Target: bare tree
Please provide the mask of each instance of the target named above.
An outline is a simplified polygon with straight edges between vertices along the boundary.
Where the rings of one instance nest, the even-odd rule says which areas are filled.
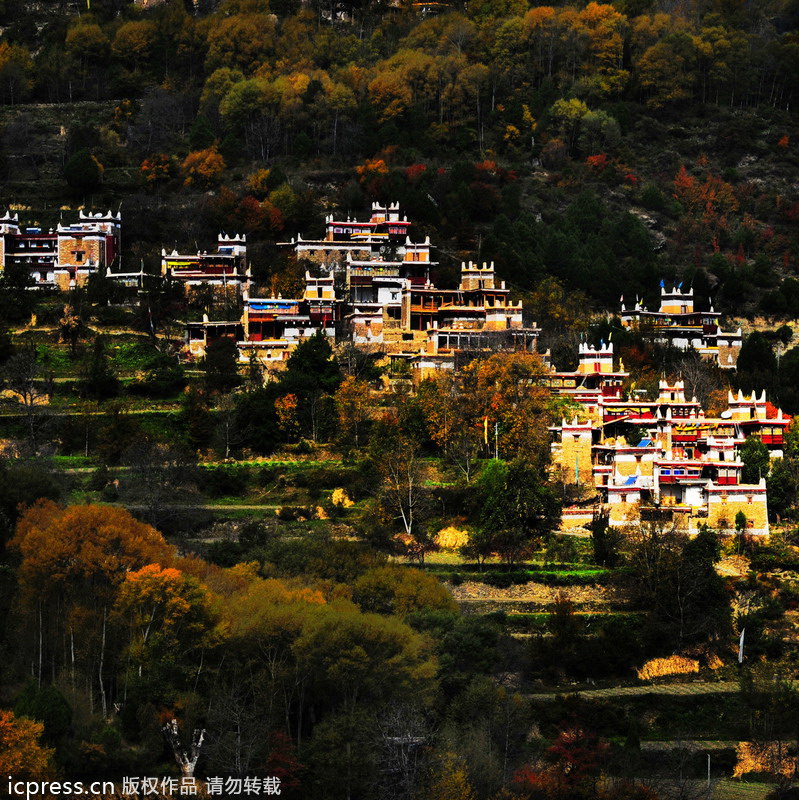
[[[205,729],[194,729],[190,748],[184,748],[180,738],[177,720],[173,719],[162,728],[164,736],[172,751],[175,759],[184,777],[193,777],[197,763],[201,755],[206,733]]]
[[[381,499],[384,507],[395,519],[400,521],[408,539],[412,555],[422,563],[430,545],[429,538],[423,523],[427,497],[424,481],[424,473],[418,442],[401,432],[398,423],[388,423],[373,436],[372,456],[382,478]]]
[[[710,361],[699,356],[694,350],[683,356],[673,367],[684,382],[685,388],[685,394],[688,399],[694,397],[706,408],[711,392],[725,387],[729,385],[727,378],[719,367]]]
[[[375,367],[375,363],[385,355],[386,349],[382,344],[356,345],[351,341],[346,341],[336,349],[336,358],[341,369],[349,376],[363,379],[368,381]]]
[[[430,727],[418,708],[405,704],[388,707],[376,721],[382,747],[379,792],[383,800],[412,800],[417,794],[420,773],[424,764],[424,757],[427,745],[431,737]]]
[[[42,367],[38,362],[35,349],[30,346],[11,356],[2,369],[2,385],[8,395],[4,398],[8,404],[21,410],[26,423],[29,447],[34,456],[39,453],[41,429],[49,415],[48,402],[53,386],[52,377],[46,374]]]
[[[269,719],[257,701],[252,680],[235,668],[214,690],[209,713],[209,726],[212,731],[208,747],[208,755],[214,767],[239,777],[251,774],[257,760],[263,757],[269,733]]]

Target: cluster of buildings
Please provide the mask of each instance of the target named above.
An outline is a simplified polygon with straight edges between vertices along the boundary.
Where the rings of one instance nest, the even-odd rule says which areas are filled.
[[[13,214],[8,209],[0,219],[0,270],[16,267],[27,270],[34,287],[68,290],[84,284],[93,273],[105,273],[119,265],[121,247],[121,213],[79,211],[77,221],[69,223],[60,222],[55,228],[26,227],[20,226],[18,213]]]
[[[581,345],[577,372],[553,372],[546,378],[553,392],[567,396],[580,406],[581,412],[553,427],[553,463],[561,481],[589,498],[599,496],[602,506],[609,511],[611,525],[623,526],[635,518],[660,520],[695,534],[703,523],[719,529],[733,530],[742,513],[748,533],[765,536],[769,531],[765,475],[755,483],[744,483],[739,448],[748,437],[755,436],[767,446],[772,458],[782,458],[785,432],[792,419],[767,401],[764,394],[728,394],[728,408],[717,417],[707,416],[696,398],[686,398],[684,383],[660,380],[657,398],[625,400],[620,387],[627,376],[621,363],[615,370],[612,344],[603,344],[597,348]],[[564,528],[589,525],[596,507],[590,503],[564,509]]]
[[[697,311],[694,306],[694,296],[693,287],[683,291],[681,283],[669,290],[662,281],[659,311],[649,311],[637,299],[634,308],[627,310],[622,299],[620,317],[623,326],[639,330],[659,344],[672,346],[682,350],[695,349],[700,355],[714,361],[721,369],[735,369],[743,338],[742,331],[739,327],[736,332],[723,332],[719,326],[720,312],[715,311],[712,305],[708,311]]]
[[[494,264],[462,263],[459,287],[445,290],[431,282],[431,269],[436,266],[429,237],[415,243],[408,234],[411,224],[395,203],[386,207],[374,203],[368,220],[325,218],[325,235],[320,239],[296,238],[280,244],[307,266],[302,297],[260,296],[253,294],[246,258],[246,243],[243,237],[220,237],[218,253],[183,256],[175,252],[162,255],[162,274],[185,282],[189,288],[204,284],[240,291],[242,314],[237,320],[202,320],[187,323],[187,345],[193,356],[201,357],[209,343],[222,336],[234,336],[243,361],[253,356],[266,366],[280,366],[300,341],[320,331],[331,338],[382,351],[393,360],[407,362],[417,381],[440,369],[455,369],[459,360],[488,351],[511,349],[534,350],[539,328],[524,321],[522,303],[510,300],[510,290],[496,278]]]
[[[194,356],[201,357],[208,343],[221,336],[233,336],[244,361],[253,354],[267,366],[279,367],[299,342],[320,330],[332,338],[378,348],[394,360],[405,360],[418,381],[440,369],[455,369],[459,361],[489,350],[534,350],[540,329],[525,320],[522,304],[511,300],[505,283],[497,280],[493,264],[463,263],[458,288],[444,290],[432,283],[431,272],[437,265],[430,240],[411,241],[411,223],[396,203],[385,206],[373,202],[368,220],[327,216],[322,239],[296,238],[281,244],[307,267],[303,295],[295,298],[264,296],[254,292],[245,235],[219,233],[216,250],[186,254],[162,249],[160,277],[181,283],[189,294],[202,290],[226,297],[222,307],[238,306],[242,311],[236,319],[190,321],[186,327],[187,348]],[[21,266],[28,270],[34,286],[66,290],[82,285],[95,272],[139,288],[154,277],[143,271],[124,273],[121,267],[121,213],[80,211],[77,220],[48,229],[20,226],[18,214],[7,211],[0,219],[0,267]],[[725,369],[734,368],[742,340],[742,332],[722,332],[717,311],[695,311],[693,290],[667,289],[662,283],[660,310],[650,312],[638,301],[630,311],[621,303],[621,324],[635,328],[659,342],[684,349],[693,348]]]
[[[160,277],[181,283],[187,293],[203,291],[226,297],[222,308],[239,307],[236,319],[204,319],[186,322],[186,347],[193,356],[202,358],[209,343],[226,336],[236,341],[242,362],[254,357],[267,367],[280,368],[300,342],[319,332],[331,339],[377,350],[395,362],[406,362],[416,382],[441,370],[454,370],[473,357],[499,351],[535,351],[540,329],[525,319],[522,304],[511,300],[508,288],[496,278],[494,264],[462,263],[458,288],[439,288],[430,274],[437,265],[429,238],[413,242],[409,222],[396,204],[385,206],[374,203],[368,220],[326,218],[322,239],[296,238],[282,244],[307,268],[301,297],[264,296],[254,291],[245,235],[219,234],[216,251],[190,254],[162,251]],[[715,418],[707,416],[695,398],[686,398],[683,383],[661,381],[657,398],[624,399],[623,388],[628,375],[620,361],[616,364],[612,344],[580,345],[578,369],[570,372],[550,369],[542,380],[552,393],[568,397],[579,412],[552,429],[553,462],[561,480],[587,499],[599,497],[613,525],[624,525],[633,513],[671,521],[692,532],[703,524],[731,528],[744,517],[751,534],[768,534],[766,480],[743,484],[739,447],[749,435],[758,437],[775,457],[781,457],[785,430],[792,420],[760,396],[728,395],[728,409]],[[79,212],[77,220],[48,229],[20,226],[17,213],[0,216],[0,267],[27,268],[34,286],[67,290],[83,284],[92,274],[99,273],[131,285],[143,286],[145,272],[125,273],[121,270],[121,214]],[[693,290],[661,285],[660,310],[650,311],[637,300],[632,310],[621,305],[620,322],[659,343],[698,352],[724,369],[734,369],[742,343],[742,331],[722,332],[716,310],[696,311]],[[564,527],[587,525],[595,509],[594,499],[564,510]]]

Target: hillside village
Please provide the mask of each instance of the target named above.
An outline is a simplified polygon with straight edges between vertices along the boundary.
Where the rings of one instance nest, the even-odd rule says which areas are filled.
[[[316,241],[299,236],[282,245],[305,270],[302,297],[260,296],[254,289],[245,235],[219,233],[217,251],[188,254],[162,251],[160,275],[125,271],[121,264],[122,214],[79,212],[79,221],[50,231],[20,227],[18,215],[4,214],[4,264],[29,270],[32,288],[59,288],[63,293],[84,285],[94,275],[140,290],[153,281],[173,282],[188,298],[208,290],[223,301],[222,307],[240,312],[238,319],[204,319],[185,323],[186,357],[201,363],[210,345],[225,340],[235,343],[237,361],[243,365],[257,364],[267,376],[278,374],[301,343],[320,335],[334,347],[347,342],[368,352],[378,364],[403,365],[415,387],[445,371],[455,375],[473,360],[501,353],[531,353],[541,360],[541,376],[536,380],[555,397],[569,399],[573,416],[552,427],[552,470],[560,482],[594,498],[593,503],[564,507],[562,529],[587,528],[601,509],[617,527],[652,514],[696,535],[702,525],[728,531],[741,527],[753,535],[769,535],[768,508],[765,475],[752,484],[743,482],[739,449],[750,436],[766,446],[770,460],[783,457],[784,435],[793,418],[767,401],[764,389],[747,396],[728,390],[727,408],[714,417],[694,397],[686,398],[684,381],[659,380],[656,397],[630,391],[629,376],[611,343],[580,344],[576,371],[558,371],[538,345],[540,330],[495,274],[494,264],[461,263],[458,288],[440,289],[431,282],[435,248],[427,236],[423,242],[411,241],[412,224],[396,203],[385,206],[373,202],[369,220],[325,218],[325,237]],[[694,290],[662,285],[659,310],[649,312],[638,299],[632,311],[621,306],[620,323],[656,344],[694,352],[725,370],[734,370],[742,344],[742,332],[722,332],[717,311],[694,309]],[[486,417],[487,428],[496,421]]]
[[[286,603],[334,603],[342,591],[365,621],[386,591],[413,614],[456,614],[445,624],[484,638],[485,675],[511,675],[521,723],[506,746],[520,767],[468,778],[487,797],[505,781],[515,797],[532,797],[529,781],[545,781],[550,797],[575,797],[596,780],[592,769],[563,795],[556,788],[562,764],[524,744],[526,719],[546,713],[567,678],[585,687],[582,715],[601,702],[608,713],[639,714],[620,699],[588,700],[596,684],[664,685],[664,692],[685,691],[700,674],[712,699],[717,685],[727,691],[735,668],[734,643],[746,628],[750,660],[793,651],[792,583],[753,584],[745,564],[791,564],[799,455],[794,416],[771,402],[764,387],[740,388],[738,370],[759,334],[726,331],[714,306],[695,308],[694,288],[661,284],[659,310],[650,312],[642,302],[596,319],[563,366],[544,343],[554,341],[488,263],[460,262],[456,287],[439,286],[435,241],[419,237],[398,204],[373,204],[364,221],[327,214],[321,239],[298,236],[282,244],[303,291],[285,296],[257,282],[244,233],[219,232],[216,251],[162,250],[159,270],[123,263],[124,213],[78,211],[52,229],[27,224],[9,211],[3,217],[3,275],[14,276],[16,302],[35,312],[6,336],[2,428],[6,450],[7,512],[20,520],[4,540],[32,571],[39,553],[48,575],[56,563],[24,542],[55,531],[91,538],[149,523],[175,542],[176,577],[202,566],[204,578],[227,593],[248,569],[244,592],[293,591],[298,580],[310,595],[264,601],[276,611]],[[744,737],[727,745],[705,797],[725,797],[732,776],[758,777],[765,798],[774,776],[789,774],[773,739],[755,749],[759,729],[742,730],[733,723],[740,698],[734,694],[715,724],[692,717],[686,724],[702,735]],[[456,628],[429,640],[449,665],[441,683],[481,681],[474,661],[447,649]],[[663,768],[639,764],[640,781],[664,781],[661,797],[675,797],[671,759],[684,758],[695,775],[701,770],[696,751],[676,747]],[[221,772],[230,769],[221,744],[227,711],[213,703],[204,721],[217,738],[196,753]],[[627,779],[602,754],[604,797],[629,797]],[[135,558],[120,592],[139,591],[128,581],[175,581]],[[87,694],[60,682],[68,708],[81,696],[102,703],[112,684],[104,674]],[[24,645],[28,657],[58,660],[54,630]],[[121,718],[120,759],[131,759],[142,724]],[[676,366],[653,377],[636,360],[646,347]],[[153,673],[141,688],[174,703],[180,677],[159,688]],[[8,611],[26,619],[33,609],[25,595],[5,594]],[[750,610],[732,615],[729,597],[747,582]],[[649,736],[674,735],[672,718],[665,713],[645,729]],[[55,745],[70,772],[79,769],[65,732]],[[318,739],[303,749],[286,740],[318,773]],[[191,606],[209,625],[218,613],[192,599]],[[572,735],[559,723],[547,729],[556,742]],[[96,654],[84,654],[80,669],[97,669]],[[144,667],[157,657],[146,649],[136,656]],[[426,785],[443,775],[431,760]],[[784,611],[764,612],[775,595]],[[607,737],[618,728],[610,721],[598,727]],[[664,560],[652,572],[652,546]],[[177,731],[188,720],[175,711]],[[302,783],[290,769],[282,779]]]
[[[95,0],[80,4],[8,0],[0,5],[0,771],[9,796],[176,799],[278,795],[295,800],[795,800],[799,791],[799,166],[797,6],[793,1],[733,3],[591,2],[542,6],[516,0],[362,3],[283,0]]]

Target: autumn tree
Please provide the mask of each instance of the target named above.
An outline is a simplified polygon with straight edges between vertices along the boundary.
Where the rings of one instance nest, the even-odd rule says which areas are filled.
[[[167,563],[172,559],[172,551],[155,529],[136,520],[125,510],[108,506],[73,506],[65,508],[48,501],[41,501],[30,508],[19,521],[16,533],[9,545],[20,553],[19,577],[25,606],[37,631],[35,651],[30,654],[32,668],[40,681],[45,667],[58,660],[74,679],[79,666],[92,682],[96,679],[104,717],[108,712],[107,683],[109,677],[107,641],[109,615],[117,592],[128,572],[154,562]],[[62,650],[57,643],[64,634],[69,646]]]
[[[549,446],[548,427],[552,419],[548,410],[549,393],[540,383],[545,371],[539,356],[527,353],[495,354],[484,360],[475,360],[464,371],[464,393],[474,395],[481,416],[486,422],[491,443],[502,459],[526,458],[534,469],[542,469],[548,462]]]
[[[166,182],[172,178],[174,170],[173,159],[168,155],[164,153],[157,153],[146,158],[141,162],[140,169],[143,179],[148,187],[153,187]]]
[[[44,724],[22,717],[17,717],[10,711],[0,709],[0,772],[5,776],[12,776],[16,779],[26,779],[39,780],[49,777],[53,774],[53,760],[54,752],[51,748],[43,747],[39,742],[44,730]]]
[[[590,2],[580,13],[581,32],[586,43],[586,56],[583,60],[582,68],[585,75],[580,82],[586,91],[597,97],[617,96],[623,91],[629,78],[629,73],[624,67],[624,44],[629,27],[627,18],[612,5]]]
[[[25,99],[32,86],[33,61],[30,52],[24,47],[3,41],[0,45],[0,98],[12,105]]]
[[[335,709],[351,713],[359,708],[416,696],[420,702],[430,702],[435,684],[436,664],[431,654],[428,640],[394,617],[333,609],[326,605],[313,614],[292,648],[299,663],[312,679],[312,695],[320,708]]]
[[[360,440],[363,427],[368,418],[370,407],[370,397],[369,384],[351,375],[344,379],[335,394],[334,398],[338,414],[339,430],[340,436],[343,442],[352,442],[357,449],[360,445]]]
[[[446,753],[443,757],[441,763],[435,772],[426,795],[431,800],[475,800],[476,795],[469,780],[468,771],[465,762],[454,753]]]
[[[230,68],[239,69],[245,73],[251,73],[269,57],[274,43],[275,22],[268,14],[236,14],[219,19],[209,32],[208,39],[208,55],[205,68],[211,73],[218,68]]]
[[[694,70],[696,57],[693,40],[688,34],[676,32],[649,46],[637,60],[635,73],[639,84],[645,93],[647,106],[657,108],[686,101],[692,96],[695,74]]]
[[[591,792],[595,790],[603,759],[608,749],[607,745],[599,740],[595,734],[580,728],[569,728],[561,731],[547,751],[547,756],[553,765],[552,770],[557,788],[557,796],[566,797],[580,790]]]
[[[139,69],[147,62],[156,40],[157,29],[155,23],[149,20],[133,20],[123,24],[117,30],[111,48],[114,55],[123,63],[131,69]]]
[[[110,53],[110,42],[107,36],[99,25],[92,21],[90,17],[81,18],[73,25],[68,30],[65,41],[65,51],[79,62],[82,84],[84,91],[91,68],[96,70],[106,62]]]
[[[479,457],[487,447],[486,438],[487,427],[476,395],[468,390],[457,377],[444,373],[435,379],[423,382],[418,391],[418,400],[424,414],[430,438],[442,449],[445,459],[459,471],[467,483],[471,482]]]
[[[296,438],[300,429],[297,413],[298,403],[297,397],[293,394],[289,393],[281,396],[275,400],[275,409],[280,429],[281,429],[289,442]]]
[[[131,678],[148,701],[170,702],[169,690],[173,687],[181,687],[190,674],[197,671],[201,651],[213,642],[212,632],[214,624],[210,592],[195,579],[175,568],[149,564],[142,568],[128,573],[119,589],[115,611],[127,623],[129,630],[128,658],[127,663]]]
[[[184,160],[181,167],[185,186],[196,186],[202,189],[215,185],[219,182],[226,168],[225,160],[214,146],[206,149],[190,153]]]
[[[457,607],[447,589],[435,578],[419,570],[396,566],[374,567],[359,577],[353,585],[353,600],[363,611],[404,616],[414,612],[428,610],[455,611]]]

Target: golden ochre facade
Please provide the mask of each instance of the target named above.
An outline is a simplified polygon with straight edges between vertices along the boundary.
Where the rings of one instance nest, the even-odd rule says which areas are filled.
[[[570,396],[584,408],[582,413],[553,427],[553,475],[581,492],[592,491],[595,498],[592,511],[602,508],[608,512],[611,524],[623,527],[646,518],[666,519],[678,528],[695,534],[704,523],[721,530],[743,528],[752,535],[769,535],[767,491],[764,478],[755,483],[744,483],[739,448],[748,437],[758,437],[768,448],[772,458],[782,458],[785,430],[792,419],[766,402],[765,394],[728,395],[728,409],[718,418],[708,417],[695,398],[686,399],[684,383],[661,381],[657,398],[625,399],[610,380],[620,377],[621,371],[601,371],[599,351],[605,359],[612,348],[604,343],[601,349],[581,347],[581,361],[595,369],[572,373],[578,386],[553,390]],[[565,508],[562,527],[570,529],[587,524],[587,506]],[[562,375],[557,385],[566,385]]]

